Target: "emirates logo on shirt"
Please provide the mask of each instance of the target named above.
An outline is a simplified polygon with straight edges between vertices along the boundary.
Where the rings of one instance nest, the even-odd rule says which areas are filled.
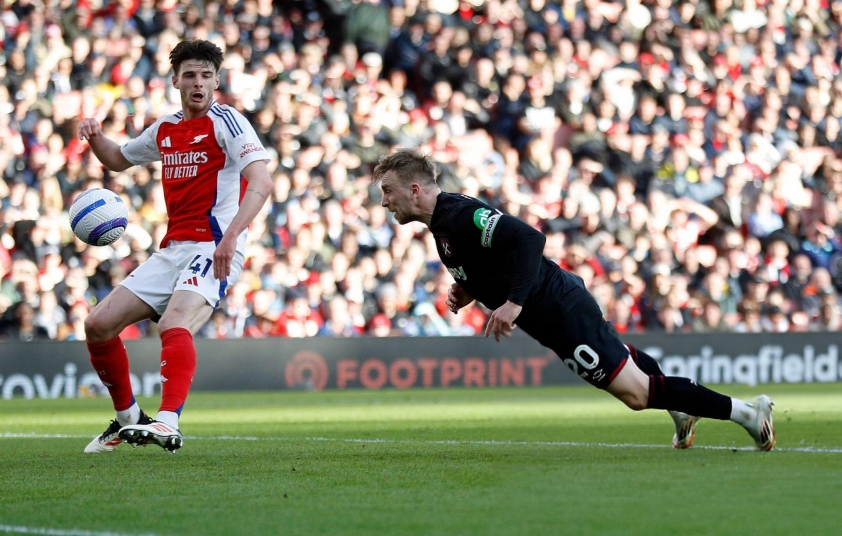
[[[208,153],[205,151],[191,151],[189,152],[179,152],[162,154],[162,161],[163,165],[174,165],[197,164],[203,164],[208,162]]]
[[[198,177],[199,168],[198,164],[204,164],[208,162],[208,153],[205,151],[192,151],[188,152],[179,152],[162,154],[163,172],[163,179],[170,179],[193,178]]]

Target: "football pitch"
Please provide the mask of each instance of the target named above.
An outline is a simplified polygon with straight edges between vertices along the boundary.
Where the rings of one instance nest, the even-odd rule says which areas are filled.
[[[456,535],[550,535],[554,534],[653,535],[841,534],[842,526],[842,390],[838,384],[726,388],[722,391],[747,398],[765,392],[774,398],[778,445],[773,453],[752,452],[750,436],[734,424],[704,420],[699,424],[695,447],[683,452],[669,448],[674,426],[666,412],[632,412],[606,394],[587,387],[271,393],[193,393],[181,421],[186,446],[174,456],[155,446],[133,449],[125,444],[110,454],[82,454],[87,441],[105,428],[113,414],[108,399],[0,400],[0,533],[112,536],[148,534],[367,535],[439,534]],[[140,399],[141,406],[154,413],[158,399]]]

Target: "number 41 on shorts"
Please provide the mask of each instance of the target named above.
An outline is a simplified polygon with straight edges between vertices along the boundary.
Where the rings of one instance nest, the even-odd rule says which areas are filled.
[[[202,255],[196,255],[190,263],[189,269],[195,274],[198,274],[201,270],[201,277],[205,277],[207,274],[211,266],[213,261],[209,258],[205,258],[205,265],[203,269],[200,259]]]

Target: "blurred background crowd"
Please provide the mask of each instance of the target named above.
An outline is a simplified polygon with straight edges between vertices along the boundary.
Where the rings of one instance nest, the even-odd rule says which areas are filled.
[[[842,3],[838,0],[304,0],[5,0],[0,23],[0,311],[0,338],[82,340],[84,319],[94,305],[155,250],[167,226],[159,166],[135,167],[117,175],[106,171],[75,133],[80,119],[97,117],[106,135],[122,144],[180,105],[167,56],[180,39],[210,39],[226,51],[217,99],[247,115],[272,157],[273,195],[250,229],[246,269],[199,335],[212,338],[389,335],[471,335],[482,331],[488,312],[476,305],[452,315],[443,303],[452,280],[439,262],[431,235],[419,225],[398,226],[382,206],[370,173],[379,156],[398,146],[419,146],[437,161],[442,189],[476,197],[523,219],[547,235],[546,257],[582,277],[618,332],[831,331],[840,328],[842,169]],[[67,207],[82,190],[102,186],[117,192],[132,208],[126,235],[111,247],[87,247],[71,235]],[[128,327],[123,338],[155,335],[154,322]]]

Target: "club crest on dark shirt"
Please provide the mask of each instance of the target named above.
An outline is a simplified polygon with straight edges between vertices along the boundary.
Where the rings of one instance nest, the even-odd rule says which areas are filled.
[[[452,251],[452,246],[448,238],[444,237],[439,237],[439,241],[442,253],[447,257],[451,257]]]

